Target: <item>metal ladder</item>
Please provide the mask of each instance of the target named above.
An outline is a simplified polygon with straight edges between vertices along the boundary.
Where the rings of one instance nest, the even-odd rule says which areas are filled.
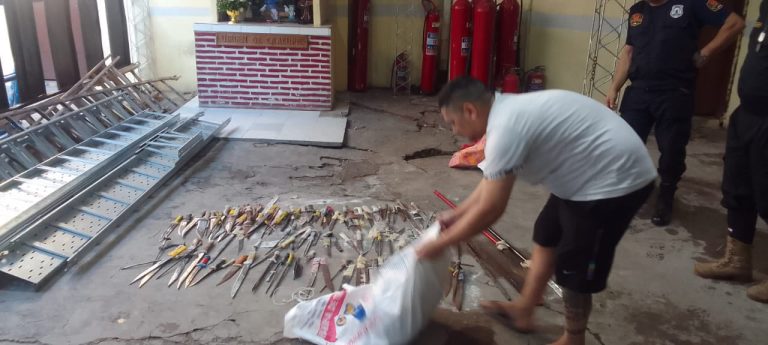
[[[399,0],[396,6],[394,34],[392,36],[394,40],[394,51],[395,69],[391,74],[393,93],[395,96],[400,95],[410,95],[412,78],[411,60],[414,55],[413,53],[414,36],[413,31],[409,29],[408,22],[414,17],[418,16],[418,8],[415,1],[407,0]],[[397,75],[398,72],[403,74],[403,80],[398,80]],[[402,56],[402,60],[397,58]]]
[[[129,157],[139,146],[161,131],[170,127],[179,121],[179,115],[148,113],[142,113],[110,128],[76,145],[17,176],[0,183],[0,209],[4,210],[0,216],[0,244],[19,227],[59,204],[66,198],[74,194],[91,182],[96,177],[102,176]]]
[[[177,110],[195,94],[183,94],[171,86],[168,82],[178,80],[180,76],[168,76],[146,80],[141,78],[136,71],[140,67],[137,63],[118,69],[115,64],[121,58],[107,56],[66,92],[52,96],[21,108],[0,113],[0,136],[17,134],[25,131],[30,128],[57,118],[63,115],[89,106],[108,97],[121,93],[124,97],[122,104],[126,109],[135,113],[145,110],[166,113],[171,113]]]
[[[132,211],[138,207],[185,163],[211,141],[215,134],[229,123],[229,119],[220,124],[198,120],[199,115],[180,124],[176,128],[158,135],[122,164],[15,237],[6,248],[9,254],[0,260],[0,271],[39,287],[58,271],[73,263],[103,235],[129,217]]]
[[[141,104],[127,94],[127,88],[122,86],[119,88],[112,88],[96,90],[62,99],[58,97],[53,98],[19,109],[14,110],[4,113],[0,113],[0,129],[11,135],[20,133],[36,126],[55,119],[60,116],[81,110],[97,103],[111,97],[119,95],[123,97],[118,102],[110,101],[110,106],[121,112],[137,113],[148,108]]]
[[[76,84],[61,96],[61,100],[93,91],[102,91],[119,88],[145,109],[157,112],[173,112],[189,100],[165,82],[167,80],[178,79],[178,77],[167,77],[156,80],[143,81],[134,71],[140,66],[136,64],[132,64],[118,70],[115,64],[120,60],[119,56],[113,57],[111,55],[106,57],[92,69]],[[45,112],[57,116],[56,109],[49,109]]]
[[[0,181],[11,178],[23,172],[93,136],[141,112],[139,105],[126,109],[123,104],[131,101],[122,94],[117,94],[96,102],[90,105],[30,128],[25,131],[0,140]]]

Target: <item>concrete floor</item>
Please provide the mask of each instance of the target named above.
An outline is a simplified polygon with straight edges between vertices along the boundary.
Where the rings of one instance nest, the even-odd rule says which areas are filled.
[[[370,204],[400,199],[415,202],[428,211],[445,208],[431,193],[435,187],[451,197],[466,197],[480,178],[479,172],[447,169],[448,154],[460,143],[443,126],[432,99],[419,97],[393,99],[386,91],[374,91],[353,98],[346,143],[343,149],[257,144],[241,141],[219,141],[147,204],[132,222],[116,230],[77,265],[57,277],[39,293],[13,281],[0,281],[0,308],[4,319],[0,326],[0,344],[294,344],[300,341],[282,339],[282,316],[293,304],[280,305],[244,294],[230,300],[227,288],[212,289],[194,288],[180,292],[154,283],[141,289],[126,285],[138,271],[118,271],[119,267],[154,257],[157,235],[177,213],[235,205],[278,194],[289,205],[361,203]],[[721,251],[726,228],[724,211],[719,205],[719,184],[725,132],[715,122],[698,121],[688,155],[688,171],[680,187],[676,221],[666,229],[650,225],[650,208],[645,206],[620,245],[607,292],[596,295],[587,344],[765,344],[768,307],[746,299],[745,285],[705,281],[692,274],[693,261],[709,258]],[[476,309],[479,298],[502,298],[478,267],[469,268],[470,278],[465,310],[461,314],[442,307],[414,344],[544,344],[555,339],[562,330],[562,305],[551,299],[537,313],[541,331],[533,335],[519,335],[496,324]],[[519,184],[513,193],[508,209],[495,228],[517,247],[530,249],[532,225],[548,194],[543,188]],[[756,240],[757,277],[768,278],[768,251],[764,251],[768,238],[763,224]],[[648,148],[657,156],[652,142]]]

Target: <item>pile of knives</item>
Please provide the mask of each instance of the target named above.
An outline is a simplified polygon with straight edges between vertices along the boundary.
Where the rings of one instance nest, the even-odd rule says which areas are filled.
[[[204,210],[197,218],[190,214],[176,216],[159,237],[159,243],[155,259],[121,268],[125,270],[150,266],[132,279],[131,283],[143,287],[150,281],[168,277],[167,286],[179,289],[205,285],[210,288],[223,285],[236,276],[229,295],[234,298],[249,276],[249,270],[256,268],[262,271],[255,275],[251,291],[255,293],[265,286],[264,293],[272,299],[289,274],[295,282],[288,291],[309,287],[319,293],[338,291],[344,284],[361,285],[370,283],[376,271],[388,256],[408,245],[433,221],[434,214],[427,214],[414,204],[399,202],[375,206],[351,205],[308,205],[301,207],[279,206],[276,196],[264,204],[251,204],[234,207],[227,206],[221,211]],[[213,275],[221,275],[217,282],[206,285],[200,283]],[[305,265],[309,267],[309,273],[305,283],[299,281],[303,275]],[[322,277],[322,284],[316,284],[318,276]]]

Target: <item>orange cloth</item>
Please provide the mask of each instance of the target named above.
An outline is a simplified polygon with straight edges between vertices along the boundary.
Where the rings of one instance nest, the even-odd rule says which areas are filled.
[[[486,138],[484,135],[478,142],[471,146],[462,149],[454,153],[449,163],[449,167],[454,168],[475,168],[478,164],[484,160],[484,149],[486,142]]]

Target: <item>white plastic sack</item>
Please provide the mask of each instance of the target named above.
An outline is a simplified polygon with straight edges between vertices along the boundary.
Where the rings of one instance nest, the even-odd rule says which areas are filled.
[[[396,344],[406,344],[425,326],[442,298],[443,292],[449,283],[449,259],[446,253],[433,260],[418,260],[415,251],[419,244],[438,237],[440,225],[436,223],[423,233],[422,237],[389,258],[379,270],[379,274],[370,285],[355,286],[345,286],[343,290],[298,304],[286,314],[284,322],[284,336],[290,338],[300,338],[315,344],[373,345]]]

